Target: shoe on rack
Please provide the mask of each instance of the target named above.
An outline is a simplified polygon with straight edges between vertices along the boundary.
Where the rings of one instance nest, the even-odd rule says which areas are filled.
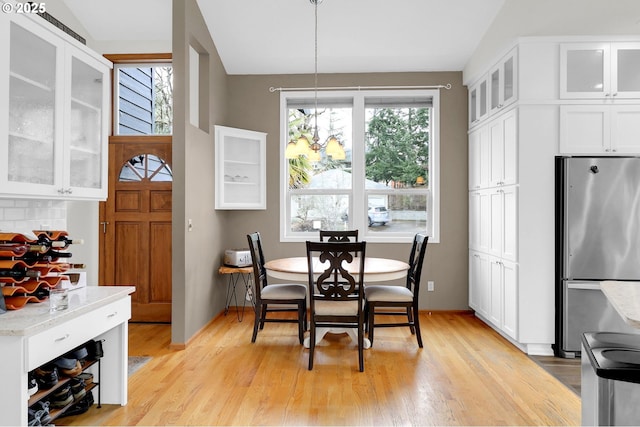
[[[32,371],[28,373],[28,394],[29,396],[33,396],[38,390],[38,383],[37,383],[34,371]]]
[[[58,367],[60,374],[69,377],[74,377],[82,372],[82,365],[79,360],[75,359],[71,359],[63,357],[60,357],[53,362]]]
[[[65,357],[63,356],[64,357],[59,357],[53,361],[53,364],[61,370],[64,369],[68,369],[66,370],[73,369],[76,365],[77,360],[78,359]]]
[[[79,378],[83,380],[85,384],[85,387],[87,387],[93,384],[93,379],[94,377],[92,373],[90,372],[83,372],[79,374],[78,374],[77,378]]]
[[[91,391],[86,393],[86,396],[69,407],[60,417],[63,417],[77,415],[87,412],[90,407],[94,404],[94,400],[93,395]]]
[[[70,382],[71,390],[75,401],[79,400],[86,395],[86,388],[85,383],[83,379],[78,377],[73,377]]]
[[[49,401],[38,401],[28,409],[29,421],[29,425],[41,425],[45,426],[50,424],[51,420],[49,409]]]
[[[100,359],[104,355],[103,351],[102,340],[90,340],[85,344],[88,354],[89,359],[94,360]]]
[[[50,406],[53,408],[63,408],[73,402],[73,396],[70,385],[66,384],[64,386],[52,393],[50,400]]]
[[[49,389],[58,383],[58,379],[59,379],[57,367],[52,365],[43,365],[35,370],[34,373],[36,380],[39,389]]]
[[[87,346],[88,345],[84,344],[78,347],[77,347],[64,355],[63,357],[71,359],[74,359],[82,361],[88,359],[89,354],[88,353]]]
[[[37,411],[33,409],[29,408],[28,409],[28,426],[42,426],[41,420],[40,419],[37,415]]]

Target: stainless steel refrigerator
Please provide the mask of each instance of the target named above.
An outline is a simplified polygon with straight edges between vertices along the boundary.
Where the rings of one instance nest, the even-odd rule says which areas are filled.
[[[639,331],[627,325],[607,300],[600,288],[600,281],[609,280],[640,281],[640,158],[632,157],[557,157],[556,162],[556,341],[554,350],[557,356],[576,357],[580,352],[581,335],[585,332],[609,331],[638,333]]]

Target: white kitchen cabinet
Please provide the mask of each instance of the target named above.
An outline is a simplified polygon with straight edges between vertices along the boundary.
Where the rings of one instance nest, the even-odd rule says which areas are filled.
[[[54,199],[105,200],[107,195],[107,149],[109,94],[109,71],[111,63],[70,38],[39,17],[14,14],[3,14],[0,18],[0,55],[9,59],[0,70],[0,89],[9,95],[0,101],[0,196]]]
[[[490,298],[490,284],[489,280],[490,268],[490,258],[488,254],[482,252],[470,250],[469,253],[469,306],[482,316],[487,316],[489,312]]]
[[[514,48],[493,67],[489,70],[489,115],[493,114],[514,102],[517,98],[517,79],[518,75],[517,70],[517,48]]]
[[[469,133],[469,146],[468,150],[469,162],[469,190],[484,188],[489,187],[489,178],[490,160],[489,162],[490,151],[488,133],[488,128],[484,125]]]
[[[560,153],[565,154],[640,154],[640,109],[640,105],[561,105],[560,110]]]
[[[640,43],[634,42],[603,42],[601,43],[566,43],[560,45],[560,99],[605,99],[640,98]]]
[[[215,209],[255,210],[266,209],[266,133],[215,125],[215,154],[216,158]]]
[[[483,229],[489,230],[489,245],[488,252],[495,256],[513,261],[517,261],[517,192],[518,188],[515,186],[509,186],[490,190],[484,190],[488,193],[489,199],[489,219],[479,226]]]
[[[517,299],[517,264],[494,257],[489,257],[489,281],[490,303],[488,315],[489,320],[502,331],[511,337],[517,340],[517,312],[518,308]]]
[[[489,112],[489,86],[488,77],[485,75],[473,85],[469,88],[468,98],[469,114],[468,112],[469,122],[469,127],[473,127],[488,116]]]
[[[489,187],[515,184],[517,181],[517,126],[516,111],[512,110],[499,116],[488,124],[489,142]]]
[[[485,252],[489,251],[491,232],[491,196],[495,191],[483,189],[469,192],[469,247],[472,249]]]
[[[502,260],[502,275],[503,285],[502,289],[503,295],[503,304],[501,328],[508,335],[514,339],[519,339],[518,332],[518,276],[518,264],[506,260]]]

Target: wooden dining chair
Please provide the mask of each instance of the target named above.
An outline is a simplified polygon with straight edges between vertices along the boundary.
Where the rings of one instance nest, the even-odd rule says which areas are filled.
[[[427,247],[428,235],[418,233],[414,237],[409,259],[409,268],[406,279],[406,286],[378,284],[369,285],[365,283],[365,299],[366,303],[365,314],[367,322],[368,337],[372,346],[374,341],[374,331],[376,327],[409,327],[412,334],[416,335],[419,347],[423,347],[420,329],[418,304],[419,300],[419,293],[422,269]],[[375,318],[376,314],[395,316],[407,316],[407,322],[398,322],[376,323]],[[385,308],[386,311],[376,312],[376,308]]]
[[[248,242],[252,258],[253,272],[255,287],[255,316],[253,332],[251,342],[255,342],[259,328],[262,331],[265,322],[284,323],[298,323],[299,344],[303,344],[307,321],[307,288],[306,284],[289,283],[285,284],[268,284],[260,232],[255,232],[247,235]],[[277,317],[267,317],[267,314],[275,312],[297,312],[296,319]]]
[[[354,230],[319,230],[319,236],[320,242],[326,241],[331,242],[341,242],[358,241],[358,230],[356,229]]]
[[[308,269],[310,302],[310,344],[308,370],[313,369],[316,334],[316,328],[357,328],[359,365],[360,372],[364,371],[364,304],[363,293],[359,290],[363,289],[363,274],[358,274],[356,278],[345,269],[344,263],[358,263],[358,272],[364,272],[364,266],[366,242],[314,242],[306,241]],[[318,260],[324,263],[323,267],[314,266],[314,260]]]

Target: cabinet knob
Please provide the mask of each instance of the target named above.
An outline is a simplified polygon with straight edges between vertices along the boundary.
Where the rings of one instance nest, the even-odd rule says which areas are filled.
[[[618,93],[616,92],[617,93],[613,93],[612,96],[615,96],[613,97],[617,96]]]

